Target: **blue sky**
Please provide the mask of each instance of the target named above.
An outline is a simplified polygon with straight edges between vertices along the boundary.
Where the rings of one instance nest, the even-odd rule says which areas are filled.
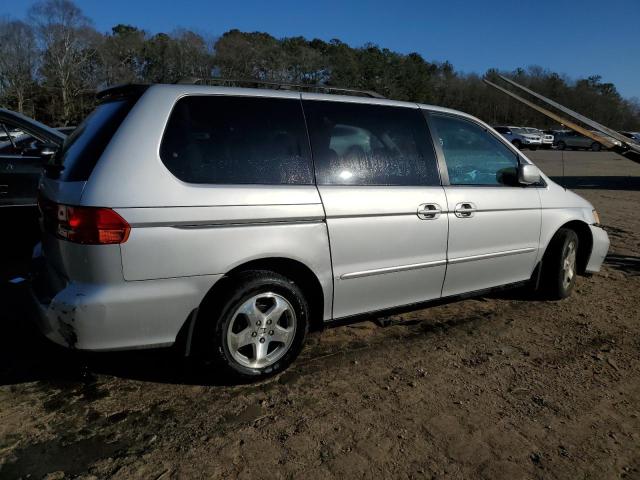
[[[238,1],[170,0],[77,0],[78,4],[99,30],[108,32],[114,24],[128,23],[152,32],[169,31],[182,27],[216,36],[232,28],[248,31],[265,31],[277,37],[302,35],[308,38],[338,38],[354,46],[370,42],[404,53],[417,51],[428,60],[450,61],[459,71],[483,73],[491,67],[509,70],[535,64],[577,78],[597,74],[616,85],[623,95],[640,97],[640,0],[531,0],[527,2],[516,0],[437,0],[385,0],[340,2],[332,0]],[[29,0],[0,0],[0,15],[22,18],[33,1]]]

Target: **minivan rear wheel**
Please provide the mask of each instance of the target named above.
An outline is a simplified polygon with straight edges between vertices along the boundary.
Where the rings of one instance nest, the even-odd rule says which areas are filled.
[[[548,246],[542,262],[542,269],[540,287],[540,292],[545,298],[556,300],[565,298],[570,296],[575,286],[577,274],[577,258],[579,242],[578,237],[575,231],[567,228],[561,228],[554,236]]]
[[[243,272],[231,280],[222,299],[223,304],[218,309],[210,307],[200,314],[199,322],[205,322],[211,327],[201,329],[205,357],[217,370],[238,381],[254,380],[275,374],[286,369],[301,351],[308,329],[308,304],[301,289],[289,279],[275,272],[255,270]]]
[[[557,149],[561,150],[565,150],[566,149],[566,145],[565,142],[561,141],[558,141],[556,147],[557,145]]]
[[[599,152],[601,149],[601,144],[597,142],[593,142],[591,146],[591,150],[595,152]]]

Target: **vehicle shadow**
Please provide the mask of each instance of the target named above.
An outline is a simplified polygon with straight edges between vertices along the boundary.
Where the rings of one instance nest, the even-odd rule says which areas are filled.
[[[640,190],[640,177],[636,176],[554,176],[550,178],[563,187],[575,190],[580,189],[592,189],[619,190],[636,191]]]
[[[605,259],[605,264],[610,266],[627,274],[631,276],[635,276],[640,275],[640,257],[636,256],[613,254],[609,254]]]

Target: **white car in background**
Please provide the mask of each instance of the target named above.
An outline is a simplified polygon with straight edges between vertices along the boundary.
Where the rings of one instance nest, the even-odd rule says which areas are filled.
[[[531,134],[540,136],[541,140],[541,147],[545,149],[549,149],[553,147],[554,137],[552,134],[546,133],[538,129],[531,127],[523,127],[524,130]]]
[[[527,132],[527,130],[521,127],[509,126],[497,126],[493,128],[518,149],[528,148],[534,150],[542,146],[542,139],[540,135]]]

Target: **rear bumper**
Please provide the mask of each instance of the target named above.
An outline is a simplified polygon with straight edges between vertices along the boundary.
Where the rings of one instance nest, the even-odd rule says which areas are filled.
[[[41,332],[53,342],[66,347],[82,350],[100,351],[107,350],[120,350],[169,346],[175,342],[178,333],[192,311],[197,308],[210,288],[223,275],[207,275],[203,276],[129,282],[101,285],[70,283],[50,300],[43,300],[33,287],[36,282],[29,282],[27,286],[28,303],[31,315]]]
[[[607,255],[610,243],[608,235],[605,230],[597,226],[591,225],[589,227],[591,231],[593,242],[592,251],[586,267],[586,272],[592,273],[595,272],[599,272],[606,256]]]

